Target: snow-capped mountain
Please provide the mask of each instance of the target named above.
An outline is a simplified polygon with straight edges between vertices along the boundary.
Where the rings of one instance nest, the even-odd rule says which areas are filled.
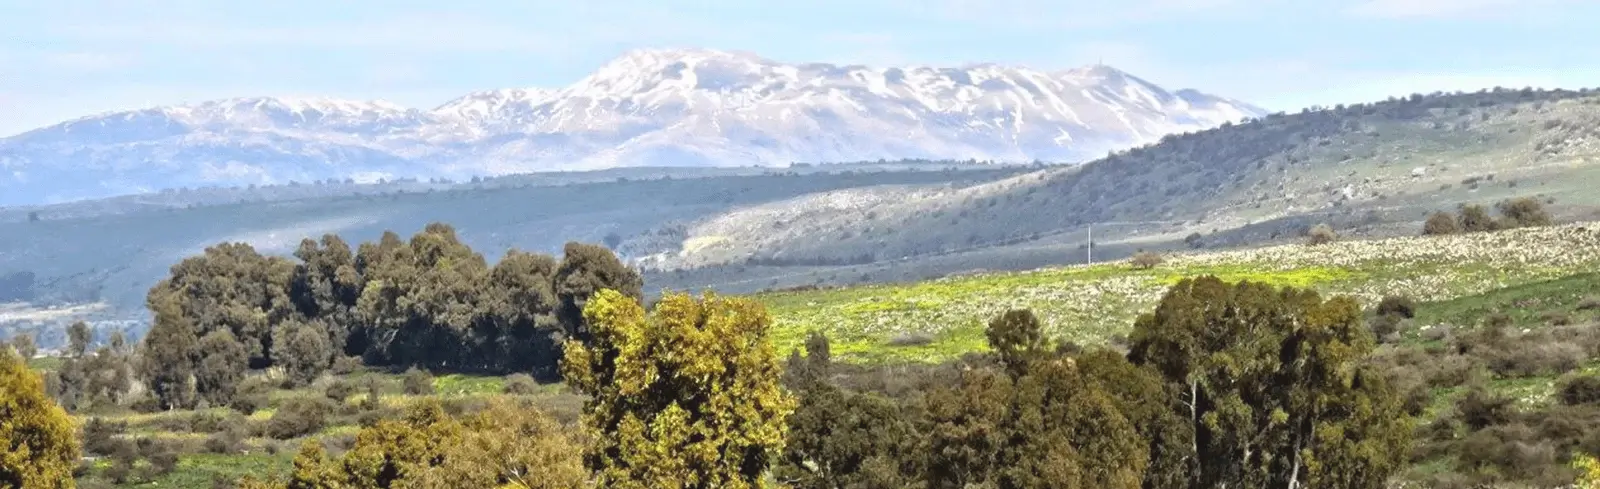
[[[1082,161],[1116,149],[1152,142],[1169,133],[1197,130],[1266,113],[1248,104],[1191,90],[1170,91],[1113,68],[1100,65],[1058,72],[986,64],[956,68],[843,66],[823,63],[785,64],[746,53],[690,49],[629,51],[576,83],[560,89],[511,89],[474,92],[427,111],[384,102],[256,97],[94,115],[0,140],[0,205],[66,200],[184,186],[264,184],[339,178],[449,177],[626,166],[740,165],[912,158],[941,158],[1001,161]]]

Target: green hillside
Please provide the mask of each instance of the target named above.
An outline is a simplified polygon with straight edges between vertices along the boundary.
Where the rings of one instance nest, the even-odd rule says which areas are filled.
[[[1388,295],[1405,295],[1420,301],[1441,301],[1600,269],[1600,224],[1582,223],[1555,227],[1515,229],[1493,233],[1346,241],[1317,246],[1294,244],[1230,251],[1167,255],[1165,263],[1150,270],[1137,270],[1125,262],[945,278],[922,282],[760,294],[755,297],[768,304],[774,315],[780,349],[787,350],[799,345],[810,330],[826,332],[833,340],[834,357],[856,362],[943,361],[984,348],[983,326],[993,317],[1010,308],[1031,308],[1056,338],[1084,345],[1103,344],[1128,331],[1136,315],[1151,310],[1167,287],[1184,277],[1211,274],[1230,280],[1250,280],[1314,288],[1325,293],[1350,294],[1371,305]],[[1424,313],[1437,318],[1462,321],[1484,317],[1479,308],[1457,312],[1441,305]]]
[[[1591,91],[1496,90],[1478,93],[1420,95],[1388,101],[1272,115],[1259,120],[1196,133],[1169,136],[1156,144],[1121,152],[1077,167],[1049,169],[1004,180],[855,206],[844,212],[821,206],[795,210],[781,220],[729,215],[689,229],[689,239],[717,239],[723,246],[689,250],[680,261],[686,265],[725,262],[830,262],[867,256],[878,261],[985,247],[1031,248],[1058,255],[1086,242],[1085,224],[1138,221],[1095,229],[1096,243],[1134,241],[1145,247],[1182,246],[1182,239],[1195,232],[1209,245],[1248,245],[1295,233],[1323,220],[1344,231],[1385,237],[1410,228],[1430,211],[1453,208],[1461,203],[1490,203],[1514,196],[1538,195],[1552,200],[1558,216],[1592,219],[1600,199],[1591,189],[1600,184],[1600,96]],[[1001,268],[1004,261],[994,257],[973,257],[966,268]]]

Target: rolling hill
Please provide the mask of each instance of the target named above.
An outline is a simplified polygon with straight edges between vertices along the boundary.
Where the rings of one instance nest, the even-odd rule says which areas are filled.
[[[1165,137],[1159,142],[1077,166],[1051,168],[999,181],[885,198],[867,198],[848,190],[731,212],[689,227],[681,244],[653,250],[651,266],[666,271],[769,264],[826,265],[942,260],[952,265],[923,267],[899,279],[978,268],[1004,268],[1083,259],[1091,223],[1096,245],[1105,247],[1105,259],[1123,256],[1137,248],[1180,248],[1191,234],[1198,233],[1196,244],[1225,246],[1294,238],[1313,223],[1327,222],[1347,233],[1381,236],[1414,233],[1427,212],[1452,209],[1460,203],[1492,203],[1511,196],[1536,195],[1549,199],[1558,215],[1569,219],[1594,215],[1600,198],[1592,189],[1600,184],[1600,93],[1582,91],[1495,90],[1478,93],[1419,95],[1375,103],[1271,115],[1248,123]],[[817,278],[809,275],[777,285],[809,284]]]

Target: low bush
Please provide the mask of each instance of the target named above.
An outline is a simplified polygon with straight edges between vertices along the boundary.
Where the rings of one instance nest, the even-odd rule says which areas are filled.
[[[433,383],[434,379],[431,373],[412,367],[406,371],[403,377],[403,391],[409,395],[430,395],[434,393],[435,389]]]
[[[324,390],[324,396],[328,399],[336,403],[342,404],[352,395],[357,391],[357,386],[344,379],[335,379],[326,386]]]
[[[328,417],[333,410],[332,403],[323,398],[303,398],[292,400],[286,403],[276,411],[266,424],[266,435],[274,439],[285,440],[296,438],[314,433],[324,428]]]
[[[529,375],[524,373],[510,374],[505,378],[503,390],[505,394],[518,395],[529,395],[537,393],[538,389],[538,383]]]
[[[1600,404],[1600,376],[1594,375],[1580,375],[1566,378],[1559,385],[1558,396],[1562,403],[1566,405]]]

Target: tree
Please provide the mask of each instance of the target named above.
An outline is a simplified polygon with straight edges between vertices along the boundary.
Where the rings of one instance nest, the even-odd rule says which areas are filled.
[[[1134,268],[1146,270],[1152,269],[1164,262],[1164,259],[1158,254],[1146,251],[1139,251],[1132,256],[1130,263]]]
[[[41,219],[40,214],[36,211],[30,211],[28,214],[28,218],[29,222],[39,222]]]
[[[771,321],[761,304],[745,299],[721,298],[709,293],[698,300],[686,294],[669,294],[661,298],[648,318],[635,296],[604,288],[587,301],[583,313],[593,339],[587,344],[569,339],[562,368],[567,383],[588,396],[581,422],[593,442],[585,458],[599,486],[625,488],[765,488],[764,473],[783,448],[786,421],[795,403],[781,387],[782,370],[768,336]]]
[[[1508,228],[1542,226],[1550,225],[1553,221],[1541,202],[1537,199],[1529,197],[1523,197],[1499,202],[1495,206],[1502,216],[1503,220],[1501,227]]]
[[[1129,360],[1158,370],[1175,397],[1174,410],[1191,427],[1189,445],[1198,464],[1191,468],[1190,487],[1290,487],[1378,488],[1404,465],[1411,430],[1398,393],[1388,386],[1385,377],[1364,362],[1377,343],[1362,323],[1359,305],[1351,298],[1338,297],[1325,301],[1313,292],[1246,282],[1230,285],[1214,277],[1183,280],[1168,291],[1154,312],[1140,317],[1135,323]]]
[[[239,383],[244,377],[248,369],[248,360],[244,345],[235,339],[230,331],[218,329],[207,334],[199,341],[200,358],[195,373],[195,388],[197,395],[212,406],[224,406],[232,401]]]
[[[41,377],[29,369],[23,359],[5,348],[0,348],[0,421],[0,462],[0,489],[49,489],[74,487],[73,472],[79,463],[80,446],[72,420],[62,408],[48,398]]]
[[[1319,224],[1307,230],[1307,244],[1314,246],[1330,243],[1336,240],[1338,236],[1332,228],[1326,224]]]
[[[1384,297],[1376,307],[1375,313],[1380,316],[1396,316],[1408,319],[1414,318],[1416,313],[1416,304],[1414,300],[1404,296],[1389,295]]]
[[[1460,230],[1460,226],[1454,216],[1446,212],[1435,212],[1428,217],[1424,224],[1423,231],[1423,235],[1449,235],[1458,233]]]
[[[1190,249],[1199,249],[1205,246],[1201,233],[1195,232],[1185,236],[1184,242]]]
[[[622,263],[609,249],[591,244],[570,242],[565,245],[563,258],[554,275],[554,290],[559,301],[557,316],[568,337],[583,340],[590,334],[584,324],[586,304],[588,299],[603,289],[614,290],[637,301],[643,299],[642,279],[636,271]]]
[[[194,374],[201,353],[197,347],[199,330],[190,318],[183,314],[178,298],[170,294],[153,294],[147,298],[148,306],[154,314],[153,322],[142,343],[142,362],[140,366],[141,377],[155,396],[161,408],[168,409],[193,407],[197,401]]]
[[[76,321],[68,327],[69,348],[68,351],[69,356],[76,358],[85,355],[92,340],[92,332],[86,323],[82,321]]]
[[[26,334],[18,334],[10,340],[10,345],[21,358],[25,360],[33,358],[37,353],[37,347],[33,340],[33,336]]]
[[[985,331],[987,341],[999,362],[1014,378],[1024,375],[1028,368],[1050,354],[1048,341],[1044,335],[1042,325],[1036,316],[1028,309],[1016,309],[1004,312],[991,321]]]
[[[274,332],[273,363],[284,368],[291,385],[296,386],[308,385],[323,373],[331,364],[333,349],[325,332],[313,326],[296,321],[290,321],[279,325]]]
[[[1462,206],[1459,211],[1460,219],[1459,217],[1460,228],[1466,232],[1485,232],[1497,230],[1499,226],[1482,205],[1471,204]]]
[[[915,456],[919,435],[910,418],[893,401],[874,394],[848,393],[828,381],[831,364],[829,341],[822,333],[812,332],[807,339],[804,357],[797,349],[789,359],[786,370],[790,378],[787,384],[800,393],[798,406],[788,420],[788,433],[779,467],[774,470],[777,479],[795,488],[901,488],[909,485],[918,471],[919,459]]]
[[[607,248],[614,250],[621,244],[623,238],[615,232],[611,232],[604,237],[603,242]]]
[[[340,458],[329,458],[319,441],[306,441],[294,460],[294,467],[287,481],[276,483],[249,481],[242,487],[296,489],[345,487],[382,489],[452,487],[542,489],[571,489],[585,487],[587,475],[580,461],[577,438],[532,406],[496,399],[480,412],[457,419],[447,416],[437,401],[432,399],[413,405],[401,419],[384,419],[358,433],[354,446]]]
[[[271,327],[298,314],[289,293],[295,270],[294,264],[287,259],[261,255],[250,245],[242,243],[222,243],[208,248],[199,256],[187,258],[171,268],[171,275],[151,288],[146,302],[156,301],[158,296],[170,296],[174,306],[173,312],[183,316],[193,326],[198,337],[219,329],[228,329],[245,348],[252,368],[264,368],[271,365]]]

